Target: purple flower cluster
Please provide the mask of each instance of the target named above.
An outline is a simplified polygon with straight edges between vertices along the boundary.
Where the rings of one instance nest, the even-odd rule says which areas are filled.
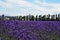
[[[4,20],[0,20],[0,40],[60,40],[60,21],[26,21],[12,20],[7,20],[9,21]]]

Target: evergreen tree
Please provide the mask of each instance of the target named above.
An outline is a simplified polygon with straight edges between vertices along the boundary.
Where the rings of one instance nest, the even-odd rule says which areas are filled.
[[[58,18],[56,13],[56,21],[58,21]]]
[[[42,18],[42,20],[46,20],[46,15],[43,15]]]
[[[34,21],[34,17],[33,14],[31,20]]]
[[[37,14],[35,19],[37,22],[38,19]]]
[[[60,21],[60,14],[58,14],[58,21]]]
[[[2,20],[4,20],[4,13],[2,16]]]
[[[22,16],[19,16],[19,20],[22,21]]]
[[[51,20],[54,21],[55,19],[55,15],[51,15]]]
[[[50,20],[50,14],[48,14],[46,18],[46,20]]]
[[[25,16],[24,17],[23,15],[22,20],[25,21]]]
[[[42,20],[42,16],[40,14],[39,16],[39,20]]]
[[[28,21],[28,16],[26,16],[26,20]]]

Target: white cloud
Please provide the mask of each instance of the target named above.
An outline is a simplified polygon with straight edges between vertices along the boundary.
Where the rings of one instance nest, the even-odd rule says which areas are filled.
[[[36,3],[40,3],[40,1],[38,0],[33,1]]]
[[[10,2],[25,6],[32,7],[39,10],[45,9],[45,7],[43,7],[43,6],[51,6],[58,9],[60,7],[60,4],[43,3],[40,6],[28,2],[23,0],[8,0]],[[35,0],[38,4],[39,0]],[[42,6],[42,7],[41,7]]]
[[[25,14],[33,14],[33,15],[38,15],[38,14],[54,14],[56,12],[57,13],[58,12],[59,13],[60,12],[60,4],[52,4],[52,3],[40,2],[39,0],[36,0],[34,2],[41,5],[36,5],[37,4],[31,3],[24,0],[6,0],[7,1],[7,3],[4,3],[0,1],[0,6],[5,7],[8,9],[10,7],[11,9],[13,9],[13,7],[15,7],[16,5],[13,4],[18,4],[19,7],[22,7],[23,6],[23,7],[27,7],[30,8],[30,9],[24,9],[24,10],[22,10],[23,8],[21,10],[20,9],[18,9],[19,11],[16,13],[12,15],[19,15],[21,13],[21,15],[25,15]],[[51,9],[49,9],[47,7],[50,7]],[[6,13],[10,13],[6,11]],[[15,11],[16,9],[14,9]],[[30,9],[32,9],[31,11]],[[10,14],[11,15],[12,13]],[[23,11],[25,11],[23,12]],[[24,14],[24,13],[26,13]],[[34,10],[33,9],[34,9]],[[14,13],[14,12],[13,13]]]
[[[16,0],[17,1],[12,0],[8,1],[14,3],[21,5],[34,8],[41,11],[44,11],[45,8],[43,7],[41,7],[37,5],[30,3],[26,1]]]
[[[60,11],[60,4],[56,4],[48,3],[44,3],[41,5],[45,6],[49,6],[53,7],[52,10],[56,11]]]
[[[6,8],[14,6],[10,3],[5,3],[7,2],[0,1],[0,6]]]

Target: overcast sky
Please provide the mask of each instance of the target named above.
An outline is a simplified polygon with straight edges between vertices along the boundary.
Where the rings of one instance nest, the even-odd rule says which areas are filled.
[[[28,15],[29,14],[34,15],[47,14],[56,14],[60,13],[60,0],[0,0],[0,15],[4,14],[5,15],[11,16],[15,16],[19,15],[17,16],[22,15]]]

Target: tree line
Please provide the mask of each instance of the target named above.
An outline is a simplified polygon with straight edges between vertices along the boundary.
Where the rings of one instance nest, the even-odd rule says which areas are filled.
[[[3,16],[5,15],[0,16],[0,18],[6,20],[11,20],[9,19],[14,20],[27,21],[60,21],[60,14],[56,14],[50,15],[51,14],[45,15],[35,15],[37,16],[31,15],[30,14],[26,16]]]

